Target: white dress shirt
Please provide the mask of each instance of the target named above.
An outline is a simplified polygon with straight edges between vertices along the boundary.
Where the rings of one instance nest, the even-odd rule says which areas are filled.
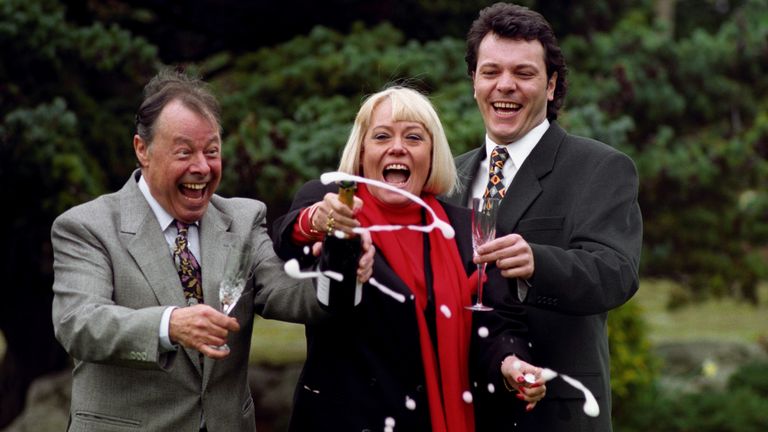
[[[471,187],[471,192],[468,198],[468,206],[471,207],[472,198],[480,198],[484,195],[489,179],[489,170],[491,154],[494,148],[498,146],[506,148],[509,157],[504,164],[502,171],[504,187],[507,189],[511,183],[517,171],[542,137],[550,125],[549,121],[545,118],[543,122],[531,130],[519,140],[511,143],[503,144],[495,143],[486,133],[485,144],[486,150],[485,157],[478,166],[477,173]]]
[[[157,201],[152,195],[146,182],[142,175],[137,183],[140,190],[150,206],[159,224],[168,245],[171,258],[175,247],[175,239],[178,234],[178,231],[174,223],[174,219]],[[160,325],[159,332],[161,347],[167,351],[176,349],[178,347],[172,343],[169,336],[170,315],[176,307],[172,306],[165,309],[163,313]],[[188,245],[190,252],[194,255],[198,262],[201,262],[198,222],[189,225],[188,236]],[[182,289],[181,284],[178,289]]]
[[[486,156],[478,166],[474,182],[473,181],[468,199],[468,206],[472,208],[472,198],[483,198],[489,179],[489,171],[491,154],[496,146],[505,147],[509,154],[509,158],[505,162],[502,169],[504,188],[508,189],[518,170],[535,147],[549,127],[551,125],[546,117],[543,122],[529,131],[526,135],[514,142],[505,144],[496,143],[486,134],[485,144],[486,150]],[[523,280],[517,278],[518,297],[521,302],[525,300],[530,284],[527,280]],[[514,199],[513,196],[508,199]]]

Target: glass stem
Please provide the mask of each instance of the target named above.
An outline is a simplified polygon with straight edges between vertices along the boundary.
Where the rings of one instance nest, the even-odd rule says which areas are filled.
[[[476,300],[476,304],[481,305],[482,305],[482,300],[483,280],[483,276],[485,268],[485,264],[477,264],[478,274],[478,284]]]

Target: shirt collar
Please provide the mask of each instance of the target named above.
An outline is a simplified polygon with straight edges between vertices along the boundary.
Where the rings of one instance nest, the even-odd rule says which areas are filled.
[[[152,195],[147,184],[142,174],[139,179],[138,186],[140,190],[150,206],[156,218],[160,225],[161,231],[164,231],[173,223],[174,219],[159,203]],[[192,225],[198,225],[197,221]]]
[[[528,133],[518,140],[504,145],[495,143],[486,133],[486,154],[488,158],[494,148],[497,146],[505,147],[510,155],[510,159],[514,162],[515,167],[520,168],[527,157],[535,147],[550,125],[550,122],[545,118],[540,124],[529,131]]]

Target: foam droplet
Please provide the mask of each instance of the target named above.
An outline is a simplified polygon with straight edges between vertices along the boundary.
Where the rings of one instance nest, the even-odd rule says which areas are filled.
[[[465,403],[469,404],[472,403],[473,399],[472,393],[468,391],[464,391],[462,395],[462,397]]]
[[[441,305],[440,307],[440,311],[443,313],[446,318],[451,318],[452,314],[450,309],[445,305]]]
[[[548,368],[544,368],[541,372],[541,376],[542,378],[545,382],[550,380],[554,378],[558,375],[557,372],[554,371]]]
[[[489,331],[487,327],[486,327],[483,326],[478,328],[478,334],[481,338],[485,338],[489,335]]]
[[[328,270],[322,272],[323,275],[331,279],[333,279],[340,282],[343,281],[344,278],[342,274],[334,271]]]
[[[587,416],[596,417],[599,415],[599,407],[596,400],[594,396],[589,389],[584,386],[581,382],[564,374],[560,374],[561,378],[574,387],[582,391],[585,398],[585,402],[583,406],[583,410]]]
[[[393,428],[395,425],[395,419],[392,417],[387,417],[385,420],[385,426],[391,428]]]
[[[535,375],[534,375],[530,373],[526,373],[525,375],[524,373],[524,379],[527,383],[531,384],[535,383],[536,379]]]
[[[406,299],[404,295],[396,292],[392,290],[384,285],[378,282],[375,278],[371,277],[368,282],[369,283],[380,290],[384,294],[388,295],[396,300],[401,303],[404,303]],[[410,297],[413,298],[413,296]]]
[[[493,383],[489,383],[487,387],[489,393],[493,394],[495,391],[495,387]]]
[[[513,369],[516,370],[520,370],[522,366],[522,364],[519,360],[515,360],[512,365]]]
[[[296,259],[292,259],[285,262],[284,267],[284,271],[289,277],[297,279],[301,279],[307,277],[301,270],[298,262]],[[316,277],[313,275],[309,277]]]
[[[410,397],[406,396],[406,402],[405,404],[406,408],[412,411],[415,410],[416,406],[416,404],[415,400],[411,399]]]
[[[304,245],[303,252],[305,255],[309,255],[311,250],[309,246],[305,246]]]
[[[590,416],[591,417],[595,417],[599,416],[599,411],[600,413],[599,407],[595,399],[587,399],[584,404],[583,409],[586,415]]]

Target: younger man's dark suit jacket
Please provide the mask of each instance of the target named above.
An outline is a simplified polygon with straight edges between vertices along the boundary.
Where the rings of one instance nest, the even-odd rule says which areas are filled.
[[[629,300],[639,287],[638,273],[642,236],[642,220],[638,200],[638,176],[635,166],[629,157],[613,148],[597,141],[568,134],[554,121],[520,168],[502,201],[497,226],[497,237],[518,232],[532,247],[535,268],[524,302],[528,307],[529,333],[534,364],[577,378],[594,393],[601,408],[598,418],[587,417],[582,410],[584,398],[581,392],[557,378],[548,383],[546,398],[519,424],[518,430],[556,431],[611,431],[610,361],[606,322],[608,312]],[[455,158],[463,190],[446,199],[454,204],[467,205],[469,191],[479,164],[485,158],[485,147],[480,147]],[[493,418],[489,429],[510,428],[501,409],[496,424]],[[509,278],[508,290],[518,292],[517,280]],[[504,298],[517,299],[517,294]]]

